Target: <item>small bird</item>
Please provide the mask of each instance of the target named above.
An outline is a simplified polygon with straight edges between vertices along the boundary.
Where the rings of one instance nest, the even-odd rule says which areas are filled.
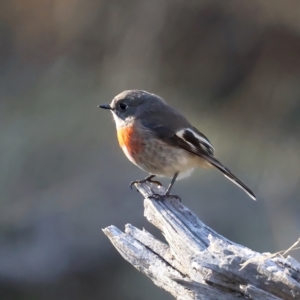
[[[111,110],[116,124],[118,141],[124,153],[131,162],[143,170],[151,174],[144,179],[131,182],[131,188],[134,183],[151,182],[158,184],[161,183],[152,179],[156,176],[172,178],[171,182],[163,196],[157,195],[153,195],[160,200],[165,196],[172,196],[179,198],[177,195],[170,195],[171,188],[176,180],[190,175],[195,167],[208,167],[213,166],[223,173],[225,177],[229,179],[243,190],[254,200],[257,200],[252,191],[218,160],[214,157],[214,149],[207,137],[198,130],[179,112],[167,104],[161,97],[142,90],[126,90],[116,96],[110,104],[99,105],[100,108]]]

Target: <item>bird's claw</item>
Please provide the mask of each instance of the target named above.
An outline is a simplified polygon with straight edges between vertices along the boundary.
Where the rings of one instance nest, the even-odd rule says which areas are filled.
[[[166,199],[167,197],[171,197],[178,200],[180,202],[181,202],[181,198],[177,195],[172,195],[167,193],[162,195],[158,194],[153,194],[148,198],[152,198],[158,201],[162,201]]]
[[[169,194],[170,190],[170,186],[164,195],[157,194],[153,194],[148,198],[152,198],[158,201],[162,201],[166,199],[164,198],[171,197],[175,199],[176,199],[181,202],[181,198],[177,195],[173,195]],[[163,186],[162,185],[159,181],[153,180],[151,179],[156,176],[155,175],[151,175],[143,179],[139,180],[132,181],[130,184],[130,188],[132,189],[132,186],[138,183],[143,183],[148,182],[156,184],[159,186]]]
[[[162,186],[161,182],[154,180],[151,179],[155,176],[153,175],[151,175],[144,179],[132,181],[130,184],[130,188],[132,189],[132,186],[137,183],[143,183],[148,182],[156,184],[159,186]]]

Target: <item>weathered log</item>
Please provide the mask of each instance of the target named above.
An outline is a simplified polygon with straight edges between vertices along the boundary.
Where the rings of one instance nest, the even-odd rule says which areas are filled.
[[[176,199],[167,196],[162,202],[151,198],[154,193],[164,194],[165,189],[149,183],[135,185],[145,198],[144,203],[145,210],[144,214],[149,221],[161,230],[168,244],[162,242],[145,230],[140,230],[127,223],[124,233],[114,226],[109,226],[103,230],[115,247],[125,259],[140,271],[146,275],[158,286],[169,292],[177,299],[262,299],[266,300],[285,299],[300,299],[300,265],[296,260],[289,256],[287,258],[258,253],[248,248],[230,241],[219,234],[206,225],[191,211]]]

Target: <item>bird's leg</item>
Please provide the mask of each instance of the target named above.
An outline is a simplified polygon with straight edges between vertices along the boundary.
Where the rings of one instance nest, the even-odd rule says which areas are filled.
[[[169,185],[165,193],[165,196],[169,196],[170,194],[171,189],[174,184],[179,173],[180,172],[176,172],[173,177],[170,184]]]
[[[150,197],[152,197],[158,200],[162,200],[166,197],[173,197],[177,199],[181,202],[181,198],[177,195],[171,195],[170,193],[171,189],[174,184],[179,173],[180,172],[176,172],[173,177],[170,184],[169,185],[164,195],[154,194]]]
[[[151,179],[155,177],[155,175],[150,175],[145,178],[140,180],[138,180],[133,181],[130,183],[130,187],[132,190],[132,186],[137,183],[140,183],[149,182],[157,184],[158,186],[162,186],[162,184],[158,181],[153,180]]]

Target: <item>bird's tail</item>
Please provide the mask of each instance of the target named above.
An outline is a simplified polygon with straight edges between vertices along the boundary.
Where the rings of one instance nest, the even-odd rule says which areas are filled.
[[[217,168],[218,170],[222,172],[224,176],[230,180],[239,187],[243,190],[254,200],[256,200],[256,197],[252,191],[241,181],[234,175],[233,175],[231,171],[227,168],[213,156],[208,156],[210,157],[206,157],[210,164]]]

